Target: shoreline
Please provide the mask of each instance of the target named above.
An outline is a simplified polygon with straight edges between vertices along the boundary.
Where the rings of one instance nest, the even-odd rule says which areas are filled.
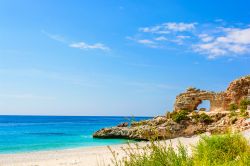
[[[3,166],[35,166],[33,165],[40,166],[44,165],[49,166],[57,166],[62,165],[73,166],[80,166],[84,165],[93,166],[104,165],[112,164],[111,159],[112,159],[112,155],[110,151],[107,146],[97,146],[93,147],[83,147],[67,149],[59,150],[40,151],[34,152],[28,152],[12,154],[0,154],[0,165]],[[189,146],[191,144],[195,144],[199,140],[199,136],[195,136],[189,138],[181,137],[168,140],[164,141],[168,144],[172,144],[175,148],[178,144],[179,139],[185,146]],[[122,156],[126,155],[121,148],[127,146],[127,144],[118,144],[116,145],[110,145],[111,149],[116,151]],[[143,141],[137,143],[141,146],[146,146],[149,142]]]
[[[66,147],[46,149],[32,150],[11,152],[3,153],[5,152],[0,152],[0,158],[2,154],[3,155],[8,155],[25,154],[35,153],[57,151],[72,150],[93,148],[105,147],[112,146],[125,145],[130,141],[132,141],[129,143],[134,144],[132,143],[146,142],[144,141],[137,141],[139,142],[134,141],[128,140],[128,142],[114,144],[108,145],[104,145],[88,146],[80,146],[70,147]],[[1,162],[1,158],[0,160]]]
[[[0,152],[0,158],[1,156],[2,155],[7,155],[24,154],[34,153],[45,152],[58,151],[71,150],[80,149],[91,148],[106,147],[110,146],[125,145],[129,142],[132,143],[136,143],[143,142],[145,141],[139,141],[129,140],[128,138],[127,142],[118,143],[109,145],[97,145],[91,146],[93,145],[87,146],[83,146],[67,147],[54,148],[46,149],[32,150],[22,151],[10,152],[4,153],[6,152]],[[0,160],[1,162],[1,158]]]
[[[39,151],[35,152],[31,152],[11,154],[0,154],[0,165],[3,166],[35,166],[33,165],[40,166],[44,165],[49,166],[57,166],[61,165],[70,166],[80,166],[84,165],[93,166],[102,165],[107,164],[105,165],[111,164],[112,155],[110,151],[107,146],[97,146],[93,147],[83,147],[67,149],[59,150]],[[200,138],[200,134],[192,137],[180,137],[164,141],[167,145],[172,144],[173,148],[177,146],[179,141],[186,146],[189,152],[191,152],[191,146],[196,144]],[[125,155],[121,148],[127,146],[127,144],[119,144],[117,145],[110,145],[111,149],[114,150],[120,154],[120,156],[125,156]],[[250,141],[250,128],[249,130],[243,131],[242,134]],[[145,146],[149,143],[144,141],[137,143],[141,146]]]

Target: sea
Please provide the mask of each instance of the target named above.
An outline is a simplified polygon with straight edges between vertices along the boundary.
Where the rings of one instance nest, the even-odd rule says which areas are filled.
[[[128,143],[128,140],[124,139],[103,139],[93,138],[92,135],[94,132],[102,128],[115,126],[123,122],[127,122],[143,120],[149,119],[151,117],[139,117],[105,116],[0,116],[0,153],[4,154],[13,153],[31,152],[36,151],[53,150],[68,149],[81,147],[100,146]]]

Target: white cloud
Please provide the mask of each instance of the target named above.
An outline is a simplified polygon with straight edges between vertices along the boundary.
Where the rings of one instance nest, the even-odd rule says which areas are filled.
[[[134,37],[128,37],[130,36],[126,37],[126,39],[134,41],[140,44],[142,44],[148,47],[155,48],[160,47],[157,42],[153,41],[155,39],[150,40],[152,39],[138,39]]]
[[[175,35],[175,38],[171,40],[170,41],[179,45],[180,45],[184,44],[185,40],[191,38],[190,36],[181,35],[177,35],[176,37]]]
[[[185,42],[183,41],[192,37],[191,36],[187,35],[197,28],[194,26],[198,23],[191,22],[193,23],[187,23],[179,22],[181,23],[171,22],[167,22],[159,25],[148,27],[139,28],[139,32],[141,32],[146,35],[147,34],[149,34],[146,40],[144,39],[140,39],[134,40],[137,42],[141,44],[147,45],[148,47],[155,48],[164,48],[164,46],[167,42],[169,42],[176,44],[181,45]],[[166,43],[162,43],[165,42],[166,42]]]
[[[215,37],[213,37],[206,35],[199,35],[200,38],[201,36],[201,40],[197,45],[196,43],[193,47],[196,52],[208,55],[208,58],[215,58],[220,56],[233,55],[233,56],[245,54],[250,52],[250,28],[241,29],[237,28],[238,29],[232,28],[224,28],[220,35]]]
[[[195,24],[197,23],[179,23],[171,22],[173,23],[169,22],[171,23],[166,23],[162,24],[166,27],[164,28],[174,31],[178,31],[180,32],[193,30],[195,28]]]
[[[208,35],[209,34],[201,34],[197,36],[204,42],[208,42],[213,40],[213,37]]]
[[[159,48],[160,46],[160,45],[152,40],[146,39],[134,39],[137,43],[142,44],[148,47],[153,48]]]
[[[96,49],[103,50],[107,51],[111,49],[110,48],[101,43],[97,43],[90,45],[92,44],[88,44],[84,42],[79,42],[70,44],[69,43],[69,47],[81,49],[85,50]]]
[[[44,30],[41,31],[41,32],[51,39],[59,42],[67,44],[69,47],[73,48],[77,48],[85,50],[92,50],[97,49],[106,51],[110,50],[110,48],[103,44],[102,43],[88,44],[85,42],[74,42],[66,40],[64,36],[60,35],[51,34],[47,32]]]
[[[51,39],[56,41],[64,43],[67,42],[64,36],[56,34],[51,34],[47,32],[44,30],[42,30],[43,35],[44,34]]]
[[[141,40],[137,40],[138,43],[145,44],[154,44],[156,43],[152,41],[147,39],[143,39]]]
[[[170,22],[164,23],[154,26],[139,28],[139,34],[136,35],[136,42],[148,46],[152,48],[166,48],[178,46],[184,49],[192,49],[196,53],[206,55],[209,59],[224,56],[232,57],[245,56],[250,52],[250,30],[249,25],[245,24],[241,24],[229,25],[224,21],[214,21],[216,22],[199,24],[194,22],[190,23],[186,23],[182,22],[179,23],[175,22]]]
[[[247,29],[232,29],[229,31],[228,32],[227,36],[223,37],[220,38],[223,42],[231,43],[244,44],[250,44],[250,28],[245,28]],[[218,39],[219,40],[219,37]]]
[[[145,27],[141,28],[139,28],[139,32],[140,31],[148,33],[164,34],[167,34],[171,32],[163,27],[165,26],[160,25],[162,26]]]
[[[190,38],[190,36],[180,35],[176,36],[177,38],[182,39],[186,39]]]
[[[174,31],[177,32],[191,31],[191,30],[195,29],[195,24],[197,23],[184,23],[180,22],[182,23],[170,22],[166,22],[168,23],[164,23],[160,25],[149,27],[147,27],[139,28],[139,31],[148,33],[163,34],[168,34]]]
[[[160,37],[157,37],[153,40],[160,41],[167,41],[168,39],[167,38],[163,36],[158,36]]]

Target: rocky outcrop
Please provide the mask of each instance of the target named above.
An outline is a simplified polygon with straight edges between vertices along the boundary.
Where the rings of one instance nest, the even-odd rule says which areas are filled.
[[[104,128],[100,130],[99,130],[93,134],[93,137],[104,138],[135,138],[135,133],[136,133],[134,129],[126,127],[127,128],[123,127],[114,127],[110,128]]]
[[[159,116],[152,119],[137,122],[133,122],[129,125],[128,123],[123,123],[111,128],[104,128],[99,130],[93,134],[93,137],[98,138],[124,138],[142,140],[148,140],[156,138],[159,139],[167,139],[182,136],[190,136],[204,132],[217,133],[224,132],[229,128],[234,131],[241,131],[250,128],[250,120],[249,116],[250,112],[242,115],[239,111],[232,114],[232,112],[226,111],[231,103],[240,104],[240,100],[250,97],[250,76],[246,76],[231,82],[226,91],[217,93],[209,91],[206,91],[194,88],[188,88],[186,92],[182,93],[176,97],[176,101],[174,107],[174,111],[166,116]],[[210,112],[194,111],[203,100],[210,100]]]
[[[185,128],[185,125],[178,124],[171,120],[166,118],[165,116],[160,116],[150,120],[146,120],[137,122],[132,122],[130,126],[128,127],[120,127],[104,128],[100,130],[99,130],[93,134],[93,137],[98,138],[124,138],[140,140],[148,140],[151,138],[156,137],[162,139],[166,139],[174,137],[181,135],[181,131]]]
[[[174,106],[174,111],[187,110],[194,111],[192,110],[197,110],[198,105],[202,103],[203,100],[209,100],[210,102],[210,111],[218,111],[216,112],[228,110],[230,104],[232,103],[239,104],[240,102],[243,98],[247,98],[249,89],[250,89],[250,76],[245,76],[231,82],[228,87],[226,91],[217,93],[211,91],[207,91],[194,88],[189,88],[183,93],[179,94],[176,98],[176,100]]]
[[[117,127],[127,127],[128,126],[128,122],[123,122],[125,123],[118,124]]]
[[[244,117],[230,117],[230,113],[218,113],[210,114],[211,121],[209,122],[203,121],[199,118],[205,113],[190,113],[187,119],[183,120],[179,123],[175,122],[172,118],[168,118],[164,116],[162,117],[157,117],[153,119],[144,121],[136,122],[132,122],[131,126],[125,127],[120,127],[104,128],[94,133],[92,137],[99,138],[122,138],[140,140],[163,139],[167,139],[174,138],[182,136],[183,137],[187,137],[206,132],[215,133],[223,133],[229,129],[233,131],[240,131],[245,130],[250,128],[250,118]]]

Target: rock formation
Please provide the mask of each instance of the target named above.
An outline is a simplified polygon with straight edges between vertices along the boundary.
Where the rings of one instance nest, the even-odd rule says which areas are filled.
[[[249,89],[250,89],[250,75],[248,76],[242,77],[231,82],[226,91],[218,93],[213,92],[211,91],[207,91],[194,88],[188,88],[185,92],[180,94],[176,97],[176,101],[174,105],[174,111],[187,110],[194,111],[192,110],[197,110],[198,105],[202,103],[203,100],[209,100],[210,102],[210,110],[211,112],[216,111],[218,111],[216,112],[228,110],[230,104],[232,103],[239,104],[240,102],[243,98],[247,98]]]
[[[186,92],[181,94],[176,97],[176,101],[174,107],[174,111],[166,116],[159,116],[152,119],[137,122],[133,122],[129,125],[128,123],[123,123],[111,128],[104,128],[99,130],[93,134],[93,137],[100,138],[124,138],[142,140],[149,140],[155,137],[159,139],[167,139],[182,136],[190,136],[201,133],[206,132],[216,133],[226,131],[230,126],[230,129],[240,131],[250,128],[250,122],[249,113],[243,114],[239,111],[235,112],[226,111],[232,103],[239,105],[242,99],[250,98],[250,76],[246,76],[233,81],[230,84],[226,91],[218,93],[196,89],[197,88],[188,88]],[[201,112],[203,111],[196,112],[197,107],[203,100],[209,100],[211,105],[211,109],[209,113]]]
[[[202,119],[202,114],[196,113],[194,114],[190,114],[187,119],[183,120],[180,122],[175,122],[172,118],[168,118],[165,116],[158,117],[148,120],[138,122],[134,122],[128,127],[120,127],[104,128],[99,130],[93,134],[93,137],[98,138],[122,138],[140,140],[150,140],[155,138],[160,139],[167,139],[174,138],[182,136],[183,137],[188,137],[193,135],[202,133],[206,132],[215,133],[222,133],[226,131],[230,128],[230,130],[236,131],[240,131],[245,130],[250,128],[250,119],[245,118],[240,116],[236,118],[236,117],[231,118],[228,113],[218,113],[209,115],[212,121],[207,122]]]
[[[173,121],[164,116],[158,116],[158,117],[148,120],[146,120],[138,122],[132,122],[130,127],[120,127],[104,128],[100,130],[99,130],[93,134],[93,137],[100,138],[123,138],[141,140],[148,140],[153,137],[156,136],[160,139],[167,139],[183,135],[190,135],[188,134],[184,134],[183,132],[185,128],[185,124],[180,124]],[[196,126],[196,131],[200,131],[197,128]]]

